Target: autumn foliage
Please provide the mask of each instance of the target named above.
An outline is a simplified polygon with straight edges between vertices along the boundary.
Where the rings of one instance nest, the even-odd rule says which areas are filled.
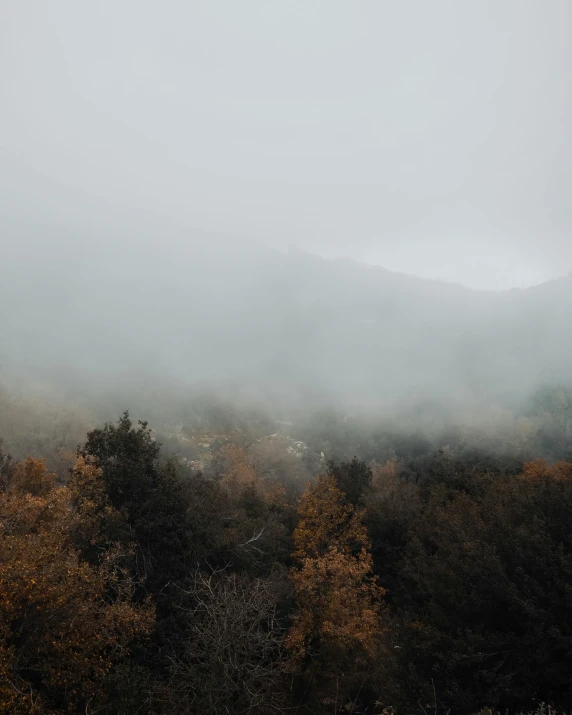
[[[300,520],[294,534],[296,567],[291,572],[298,610],[286,642],[294,660],[312,677],[319,677],[327,692],[335,680],[338,692],[341,680],[343,689],[352,684],[357,674],[367,669],[367,661],[375,656],[383,631],[382,608],[383,589],[377,584],[372,572],[372,562],[366,530],[362,522],[362,512],[355,510],[338,487],[333,476],[327,475],[319,477],[315,486],[308,486],[300,501],[299,510]]]
[[[17,713],[95,712],[105,705],[107,678],[126,655],[133,640],[148,634],[153,618],[152,607],[145,605],[134,607],[130,599],[132,586],[117,567],[118,553],[111,548],[101,554],[100,565],[94,566],[82,561],[73,541],[76,528],[85,528],[96,540],[98,523],[91,503],[83,502],[78,510],[72,506],[72,489],[57,484],[55,475],[47,472],[43,461],[28,459],[16,467],[4,490],[0,494],[0,712],[10,715]],[[98,476],[97,470],[83,460],[78,460],[75,472],[86,473],[96,483]]]
[[[549,464],[544,460],[538,460],[526,463],[524,466],[522,476],[523,479],[533,480],[546,479],[560,481],[572,481],[572,463],[561,461],[554,464]]]
[[[508,460],[447,447],[422,455],[418,443],[400,455],[381,444],[378,460],[330,462],[318,452],[313,465],[301,443],[272,435],[262,440],[247,434],[210,441],[202,473],[183,460],[161,458],[161,447],[144,421],[134,426],[126,412],[117,422],[91,431],[69,469],[54,474],[41,459],[12,460],[0,449],[0,715],[75,713],[86,715],[160,715],[300,713],[353,715],[526,712],[545,702],[566,713],[572,710],[570,667],[572,660],[572,464],[554,460]],[[315,476],[302,490],[300,476],[309,468]],[[299,460],[290,482],[287,465]]]

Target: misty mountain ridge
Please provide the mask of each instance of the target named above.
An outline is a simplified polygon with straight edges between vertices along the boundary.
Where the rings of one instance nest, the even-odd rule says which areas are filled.
[[[448,399],[461,394],[512,401],[541,382],[571,378],[572,339],[567,328],[572,317],[572,276],[525,289],[500,292],[474,290],[456,284],[416,277],[347,259],[325,259],[301,250],[281,251],[244,242],[229,243],[219,238],[190,240],[182,229],[165,231],[166,240],[159,244],[152,222],[137,236],[125,241],[111,230],[102,236],[98,228],[81,232],[47,220],[40,230],[32,220],[28,227],[21,221],[5,233],[4,252],[8,269],[0,286],[0,299],[6,307],[0,355],[4,374],[16,370],[45,371],[55,366],[99,380],[119,375],[160,375],[191,384],[207,381],[259,386],[295,394],[307,391],[353,402],[422,397]]]

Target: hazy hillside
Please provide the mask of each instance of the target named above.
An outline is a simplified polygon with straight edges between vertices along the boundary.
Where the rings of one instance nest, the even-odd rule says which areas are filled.
[[[296,250],[284,253],[244,242],[189,236],[180,230],[168,229],[163,242],[156,240],[158,227],[152,226],[125,240],[125,226],[81,230],[45,221],[42,226],[46,241],[35,224],[3,234],[5,269],[0,288],[0,300],[4,306],[0,352],[5,378],[15,369],[45,375],[96,380],[129,374],[130,378],[159,375],[192,384],[207,380],[284,391],[291,397],[304,392],[360,402],[430,396],[455,400],[474,396],[512,401],[541,382],[572,377],[572,338],[566,328],[572,317],[572,277],[528,289],[497,293],[469,290],[461,286],[404,275],[349,260],[327,260]]]

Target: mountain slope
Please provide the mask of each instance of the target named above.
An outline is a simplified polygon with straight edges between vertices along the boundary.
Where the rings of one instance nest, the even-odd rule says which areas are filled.
[[[353,400],[378,400],[417,396],[446,397],[471,394],[511,399],[543,380],[572,379],[572,277],[528,289],[501,293],[469,290],[457,285],[417,278],[346,260],[326,260],[297,250],[285,254],[252,244],[205,236],[147,222],[144,227],[121,221],[89,226],[51,216],[22,218],[22,213],[3,222],[2,252],[5,257],[0,299],[3,309],[0,349],[1,366],[5,375],[17,369],[64,379],[108,380],[118,376],[162,376],[193,383],[206,380],[275,389],[291,395],[306,391]]]

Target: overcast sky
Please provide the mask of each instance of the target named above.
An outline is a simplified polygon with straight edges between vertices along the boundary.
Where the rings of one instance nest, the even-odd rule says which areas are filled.
[[[235,237],[251,237],[281,247],[290,243],[327,256],[347,255],[394,269],[481,287],[500,288],[529,285],[572,270],[572,0],[152,0],[0,0],[0,178],[10,202],[23,212],[45,200],[26,177],[37,177],[55,192],[68,188],[92,202],[133,212],[149,211],[190,227]]]

